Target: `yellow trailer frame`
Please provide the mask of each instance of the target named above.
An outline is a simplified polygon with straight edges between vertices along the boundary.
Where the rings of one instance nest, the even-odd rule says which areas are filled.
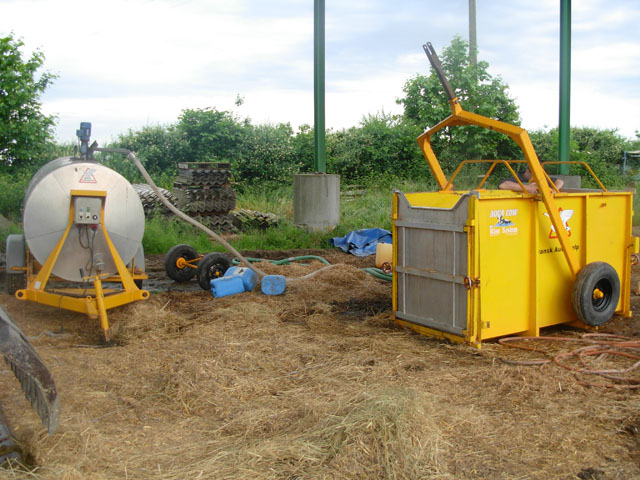
[[[92,319],[99,318],[105,341],[109,342],[112,338],[106,310],[140,300],[145,300],[149,298],[149,291],[138,288],[135,282],[149,278],[145,273],[136,269],[134,261],[131,262],[131,272],[127,267],[112,242],[104,224],[104,205],[107,192],[90,190],[71,190],[71,199],[69,211],[69,219],[66,229],[43,265],[39,268],[27,250],[27,264],[25,269],[27,277],[27,287],[16,291],[15,295],[18,299],[31,301],[50,306],[87,314]],[[74,197],[97,197],[102,199],[99,225],[102,231],[117,270],[117,275],[106,275],[99,272],[95,275],[87,276],[84,280],[93,284],[93,288],[60,288],[53,290],[45,290],[64,244],[74,223],[75,213]],[[103,282],[116,282],[122,285],[122,289],[108,288],[103,288]]]
[[[561,323],[569,323],[588,328],[599,324],[584,324],[584,315],[574,313],[578,294],[597,303],[607,285],[595,282],[588,271],[596,263],[605,263],[619,278],[620,297],[615,299],[616,313],[630,317],[630,266],[640,247],[639,239],[631,233],[632,197],[631,192],[608,192],[587,164],[583,164],[599,185],[602,191],[560,192],[543,168],[525,129],[464,110],[448,84],[431,45],[427,43],[424,48],[449,97],[451,115],[418,137],[417,141],[436,180],[440,191],[408,194],[393,192],[393,307],[397,323],[425,334],[480,346],[482,340],[512,334],[539,336],[540,328]],[[431,137],[445,127],[476,126],[502,133],[512,139],[522,150],[525,160],[471,160],[462,162],[448,180],[431,146]],[[463,166],[472,162],[490,162],[491,166],[474,191],[454,192],[453,181]],[[522,193],[499,190],[483,190],[482,186],[498,164],[504,164],[522,188]],[[529,194],[511,166],[515,163],[527,163],[539,193]],[[489,262],[498,262],[512,258],[522,279],[517,288],[510,284],[516,278],[496,271]],[[456,318],[442,321],[421,313],[440,301],[451,290],[454,301],[439,312]],[[492,216],[511,211],[522,227],[497,227],[489,221]],[[562,210],[576,212],[574,220],[578,223],[571,232]],[[445,268],[437,268],[448,255],[455,257]],[[550,229],[541,223],[546,216],[550,222]],[[561,251],[565,266],[557,261]],[[499,295],[509,294],[513,298],[503,299]],[[531,252],[524,260],[522,252]],[[526,230],[532,235],[519,235]],[[512,312],[514,319],[505,318]],[[616,232],[608,238],[607,232]]]

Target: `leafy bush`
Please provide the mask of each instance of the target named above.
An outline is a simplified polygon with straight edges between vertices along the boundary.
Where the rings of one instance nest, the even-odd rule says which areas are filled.
[[[293,132],[289,124],[272,125],[266,124],[257,126],[247,125],[244,130],[245,135],[242,154],[238,156],[233,164],[233,174],[241,189],[247,186],[260,185],[272,187],[292,182],[292,175],[300,170],[302,162],[297,159],[292,139]]]
[[[329,135],[327,140],[328,150],[328,171],[339,174],[347,182],[360,182],[368,178],[385,176],[411,178],[415,178],[427,175],[428,169],[415,138],[420,134],[419,128],[409,122],[403,121],[399,116],[382,113],[364,117],[359,128],[354,127]]]
[[[108,146],[114,148],[122,148],[133,151],[155,182],[164,187],[172,184],[172,180],[177,174],[177,166],[176,157],[180,147],[179,137],[174,126],[161,126],[146,126],[138,131],[129,130],[126,134],[121,134],[115,142]],[[133,183],[144,183],[142,175],[135,166],[124,154],[103,154],[103,163],[118,172]]]
[[[173,158],[173,163],[184,162],[233,161],[241,155],[242,147],[246,135],[244,129],[249,124],[246,120],[243,124],[228,111],[219,111],[215,108],[206,108],[204,109],[187,109],[182,112],[175,127],[177,135],[178,147]]]
[[[590,128],[572,128],[570,136],[570,161],[578,161],[587,163],[607,189],[618,189],[624,187],[624,179],[620,173],[620,164],[623,153],[629,142],[618,135],[615,130],[601,130]],[[549,131],[532,131],[530,136],[540,162],[557,161],[559,157],[559,148],[558,129],[553,129]],[[570,165],[569,174],[581,176],[583,188],[599,188],[598,184],[583,166],[577,165]],[[551,165],[546,169],[552,173],[559,173],[561,167],[557,165]]]
[[[13,221],[20,222],[21,210],[23,204],[25,193],[31,178],[31,171],[23,169],[18,171],[14,171],[11,175],[0,173],[0,191],[3,193],[0,196],[0,214]]]

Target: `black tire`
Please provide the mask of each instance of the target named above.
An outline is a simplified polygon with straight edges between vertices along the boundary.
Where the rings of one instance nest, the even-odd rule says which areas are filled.
[[[572,290],[572,302],[574,310],[579,320],[590,326],[601,326],[611,319],[614,314],[620,295],[620,280],[614,268],[606,262],[594,262],[585,266],[578,274]]]
[[[231,262],[226,255],[219,253],[211,253],[206,255],[199,261],[197,270],[198,282],[202,289],[207,291],[211,291],[210,280],[217,278],[222,277],[230,266]]]
[[[6,278],[7,290],[8,294],[13,295],[15,294],[17,290],[24,289],[26,286],[26,275],[23,273],[6,273]]]
[[[165,257],[165,269],[168,276],[176,282],[186,282],[192,279],[196,274],[196,269],[186,266],[182,268],[178,268],[177,263],[180,258],[190,261],[197,258],[198,254],[194,248],[185,244],[181,244],[173,247],[168,251]]]

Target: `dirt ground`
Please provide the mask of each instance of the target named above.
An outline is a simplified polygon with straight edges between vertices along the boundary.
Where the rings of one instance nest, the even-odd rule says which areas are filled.
[[[374,264],[374,257],[361,259],[336,251],[293,251],[285,252],[245,252],[250,256],[273,259],[318,252],[335,266],[303,282],[290,282],[283,296],[266,296],[257,291],[216,299],[192,282],[181,286],[165,278],[162,256],[147,257],[151,299],[108,311],[116,346],[102,347],[98,323],[82,315],[21,301],[3,292],[1,302],[35,346],[57,381],[62,407],[59,430],[51,437],[46,433],[7,367],[0,369],[0,401],[33,465],[32,470],[0,469],[0,478],[75,479],[390,479],[640,479],[640,399],[637,389],[585,386],[614,381],[586,378],[552,364],[529,366],[516,363],[538,356],[488,341],[481,350],[428,338],[394,326],[391,304],[391,285],[359,270]],[[601,331],[640,337],[640,297],[632,295],[633,319],[614,318]],[[259,266],[267,272],[299,277],[323,267],[317,262],[279,267],[263,261]],[[544,334],[578,338],[582,332],[564,327]],[[606,368],[610,359],[590,358],[592,368]],[[638,284],[640,267],[634,267],[632,287]],[[552,348],[571,350],[576,346],[561,344]]]

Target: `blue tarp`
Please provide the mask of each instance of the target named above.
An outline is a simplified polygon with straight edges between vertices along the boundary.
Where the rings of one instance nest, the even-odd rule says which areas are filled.
[[[370,229],[361,229],[350,233],[343,237],[334,237],[329,240],[330,244],[346,252],[354,255],[360,257],[371,255],[376,253],[376,247],[378,243],[392,243],[392,235],[388,230],[376,228]]]

